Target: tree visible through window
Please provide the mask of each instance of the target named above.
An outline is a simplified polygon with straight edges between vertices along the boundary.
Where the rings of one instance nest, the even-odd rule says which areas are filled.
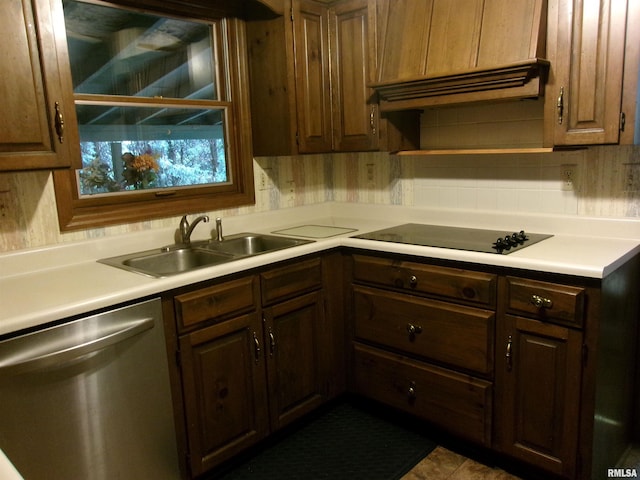
[[[213,139],[208,140],[126,141],[113,143],[105,142],[81,142],[81,149],[84,167],[79,173],[81,195],[89,195],[140,189],[167,188],[203,184],[228,182],[223,142]]]

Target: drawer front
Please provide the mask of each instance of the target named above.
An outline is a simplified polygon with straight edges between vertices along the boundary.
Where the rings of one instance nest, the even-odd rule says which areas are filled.
[[[175,301],[178,324],[183,328],[187,328],[204,321],[219,317],[224,318],[237,313],[245,312],[255,309],[258,303],[257,276],[249,276],[176,296]]]
[[[492,383],[411,360],[366,346],[354,343],[355,359],[354,387],[357,392],[375,400],[405,411],[436,424],[452,433],[487,446],[491,445]]]
[[[473,371],[483,375],[489,375],[492,371],[492,361],[495,315],[493,311],[452,304],[366,287],[354,286],[355,332],[356,337],[434,360],[448,365]]]
[[[465,301],[485,306],[495,306],[497,277],[496,275],[468,270],[444,267],[424,265],[419,263],[402,261],[358,255],[354,255],[354,280],[384,286],[403,289],[409,291]]]
[[[322,287],[322,279],[321,258],[314,258],[285,266],[273,269],[261,274],[261,284],[263,305],[268,305],[280,300],[294,296],[303,292]]]
[[[513,277],[506,277],[507,291],[507,310],[512,313],[529,316],[542,321],[554,321],[579,326],[583,325],[585,294],[584,288],[551,283]]]

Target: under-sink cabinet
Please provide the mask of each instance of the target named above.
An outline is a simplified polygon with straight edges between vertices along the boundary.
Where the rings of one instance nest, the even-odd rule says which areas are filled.
[[[606,468],[614,467],[631,442],[631,408],[638,306],[639,257],[635,257],[603,279],[595,279],[452,262],[408,256],[353,250],[345,269],[345,280],[351,285],[347,313],[350,365],[349,390],[425,420],[437,428],[523,466],[524,470],[542,478],[589,479],[606,477]]]
[[[214,468],[279,429],[319,406],[336,394],[338,381],[333,373],[344,368],[335,365],[334,324],[325,314],[324,274],[330,257],[311,257],[177,291],[165,299],[165,313],[174,318],[166,324],[174,330],[168,344],[176,349],[175,388],[177,410],[182,410],[184,415],[181,443],[188,478],[195,477]],[[328,301],[329,312],[334,309]],[[340,339],[345,333],[337,331]]]

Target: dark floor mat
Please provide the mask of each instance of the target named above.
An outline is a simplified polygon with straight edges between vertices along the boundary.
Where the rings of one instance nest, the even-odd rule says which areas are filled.
[[[324,413],[299,429],[286,436],[229,472],[215,478],[223,480],[259,479],[264,480],[313,480],[318,479],[387,480],[398,479],[435,448],[436,444],[424,435],[398,421],[384,417],[369,409],[349,403],[343,403]]]

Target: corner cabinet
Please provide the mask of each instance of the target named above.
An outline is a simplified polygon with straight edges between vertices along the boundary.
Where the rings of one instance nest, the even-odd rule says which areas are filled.
[[[627,31],[627,0],[603,0],[598,2],[578,0],[550,0],[548,4],[548,36],[547,51],[551,66],[546,90],[545,109],[546,126],[545,143],[551,146],[562,145],[616,144],[620,142],[620,132],[625,128],[623,116],[628,115],[635,119],[635,99],[627,105],[622,105],[623,89],[637,91],[637,85],[622,84],[626,69],[635,63],[635,72],[627,77],[637,79],[637,60],[625,57],[625,35],[636,35],[633,31],[635,24]]]
[[[0,58],[0,69],[3,73],[0,85],[3,102],[3,111],[0,121],[0,171],[13,171],[67,167],[70,163],[70,157],[65,140],[65,115],[69,104],[63,95],[53,32],[54,20],[47,0],[15,0],[8,2],[0,19],[0,27],[3,33],[4,43]]]
[[[290,0],[288,4],[288,15],[271,20],[251,21],[247,23],[250,72],[250,83],[254,153],[259,156],[290,155],[312,153],[388,150],[417,147],[419,135],[417,117],[413,123],[396,120],[391,113],[389,118],[381,118],[373,91],[369,86],[376,68],[375,47],[375,12],[373,3],[368,0],[342,0],[329,5],[311,0]]]
[[[331,305],[324,292],[326,257],[310,257],[296,262],[268,268],[194,288],[186,288],[164,298],[170,351],[175,349],[174,400],[184,469],[190,479],[215,468],[274,432],[318,407],[341,391],[335,372],[344,369],[333,336],[343,334],[332,319],[325,314],[325,305]]]

